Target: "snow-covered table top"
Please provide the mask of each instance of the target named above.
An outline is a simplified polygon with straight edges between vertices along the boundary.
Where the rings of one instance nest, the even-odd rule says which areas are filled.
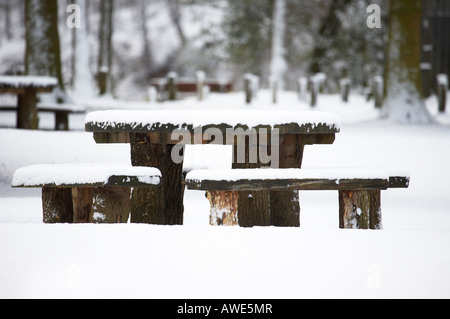
[[[89,113],[86,118],[86,131],[91,132],[170,132],[176,129],[187,129],[191,132],[200,127],[215,127],[222,129],[233,127],[239,127],[254,128],[263,127],[278,128],[280,134],[332,134],[340,132],[340,119],[338,115],[329,112],[255,109],[236,109],[230,110],[220,109],[202,110],[196,109],[184,109],[172,110],[149,110],[129,111],[121,110],[101,111]]]
[[[34,89],[40,91],[45,91],[47,92],[53,90],[53,88],[57,86],[58,83],[56,78],[44,76],[0,76],[0,93],[6,92],[10,93],[23,92],[24,89]]]
[[[160,184],[161,177],[161,173],[158,169],[151,167],[132,167],[128,165],[96,164],[55,164],[51,165],[35,165],[21,168],[16,171],[13,178],[12,187],[87,187],[91,186],[96,187],[103,187],[126,186],[135,187],[156,186]]]

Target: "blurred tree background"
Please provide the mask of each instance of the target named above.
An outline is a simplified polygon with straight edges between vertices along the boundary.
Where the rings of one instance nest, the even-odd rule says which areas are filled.
[[[102,72],[106,73],[108,87],[101,90],[120,98],[129,99],[144,96],[151,79],[166,76],[167,72],[176,71],[180,77],[194,77],[197,70],[204,70],[208,77],[225,79],[233,81],[236,89],[241,87],[244,73],[252,73],[260,76],[262,87],[268,87],[269,83],[275,0],[89,0],[82,1],[84,25],[83,37],[88,46],[85,51],[90,53],[86,65],[97,84]],[[362,90],[369,85],[374,76],[385,74],[385,61],[388,39],[389,0],[285,0],[284,58],[288,67],[284,79],[286,89],[295,90],[298,77],[308,77],[318,73],[327,74],[326,91],[334,94],[339,88],[339,80],[344,77],[351,79],[353,88]],[[449,41],[442,38],[448,37],[443,28],[449,25],[450,7],[449,0],[423,0],[422,66],[424,93],[425,97],[433,93],[435,73],[449,73],[448,61]],[[27,20],[25,1],[0,0],[0,74],[20,74],[25,72],[25,44]],[[57,0],[57,25],[59,32],[62,78],[61,86],[68,91],[73,90],[76,74],[76,30],[69,29],[66,23],[68,16],[67,7],[78,0]],[[368,28],[366,22],[369,15],[366,8],[371,4],[378,4],[381,8],[381,28]]]

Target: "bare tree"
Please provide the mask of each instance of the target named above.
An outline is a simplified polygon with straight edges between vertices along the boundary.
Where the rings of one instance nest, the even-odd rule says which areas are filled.
[[[112,47],[113,22],[114,4],[114,0],[102,0],[100,3],[100,15],[101,13],[99,32],[99,43],[98,66],[98,84],[100,95],[103,95],[107,93],[111,93],[111,76],[113,48]]]

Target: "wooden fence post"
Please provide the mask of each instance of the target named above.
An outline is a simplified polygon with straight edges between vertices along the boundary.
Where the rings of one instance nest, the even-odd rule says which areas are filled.
[[[271,78],[270,81],[270,87],[272,99],[273,104],[277,104],[278,100],[278,88],[279,84],[277,79],[275,78]]]
[[[178,74],[174,72],[170,72],[167,77],[168,77],[168,100],[171,101],[175,101],[177,98],[177,87],[176,85],[177,79]]]
[[[340,80],[340,91],[341,97],[343,102],[348,103],[350,90],[350,80],[346,78],[344,78]]]
[[[310,81],[310,95],[311,93],[310,106],[312,107],[316,107],[317,105],[318,84],[318,82],[313,78],[311,78]]]
[[[373,92],[375,103],[375,107],[377,108],[381,108],[383,104],[384,96],[383,98],[384,92],[384,81],[382,77],[380,76],[375,76],[373,79]]]
[[[437,94],[439,106],[439,113],[445,113],[446,109],[446,105],[448,86],[448,76],[445,74],[440,74],[438,75],[437,76]]]
[[[244,77],[244,86],[246,97],[246,103],[249,104],[251,103],[253,98],[252,79],[252,75],[250,74],[245,74]]]
[[[205,72],[203,71],[197,71],[196,74],[196,79],[197,93],[197,97],[199,101],[201,101],[203,100],[205,96],[204,97],[205,77]]]
[[[306,101],[307,87],[308,86],[307,79],[303,77],[300,77],[298,80],[297,84],[298,94],[299,100],[304,101]]]

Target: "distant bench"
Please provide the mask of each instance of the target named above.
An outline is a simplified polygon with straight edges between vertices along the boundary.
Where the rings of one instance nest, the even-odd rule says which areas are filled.
[[[133,167],[121,165],[93,164],[60,164],[52,165],[37,165],[21,168],[16,171],[13,180],[12,186],[16,188],[42,188],[43,223],[127,223],[132,208],[131,195],[131,188],[144,188],[159,187],[161,180],[161,174],[158,169],[150,167]]]
[[[233,169],[231,170],[195,170],[188,173],[186,177],[187,189],[207,191],[207,197],[211,203],[210,225],[239,225],[239,205],[256,205],[252,201],[253,196],[251,192],[267,192],[307,190],[339,190],[339,228],[368,229],[382,229],[381,206],[381,190],[386,190],[390,188],[408,188],[410,178],[407,174],[387,172],[383,170],[349,169]]]
[[[86,112],[86,110],[84,106],[73,104],[63,103],[65,104],[55,103],[37,103],[37,111],[40,112],[53,113],[55,116],[55,130],[60,131],[65,131],[69,130],[69,114],[82,114]],[[8,111],[17,112],[18,109],[17,106],[4,106],[0,105],[0,111]]]

